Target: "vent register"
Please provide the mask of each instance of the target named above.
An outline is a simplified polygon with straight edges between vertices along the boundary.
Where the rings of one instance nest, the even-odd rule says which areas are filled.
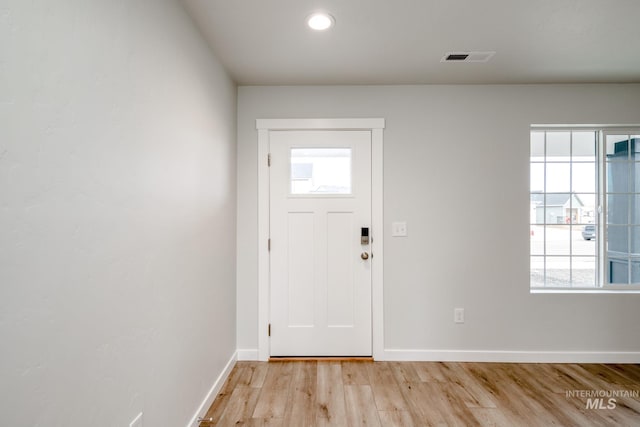
[[[447,52],[442,58],[440,62],[454,62],[481,63],[486,62],[494,56],[496,52],[494,51],[473,51],[469,52]]]

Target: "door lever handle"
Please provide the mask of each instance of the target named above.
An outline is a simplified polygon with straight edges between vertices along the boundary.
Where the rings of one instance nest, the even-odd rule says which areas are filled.
[[[363,252],[361,255],[361,257],[363,260],[367,260],[369,258],[369,254],[367,252]]]

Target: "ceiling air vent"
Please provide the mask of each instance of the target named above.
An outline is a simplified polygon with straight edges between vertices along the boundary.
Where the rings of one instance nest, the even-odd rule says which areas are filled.
[[[469,63],[473,62],[475,63],[486,62],[497,52],[493,51],[486,51],[480,52],[476,51],[474,52],[447,52],[443,57],[440,62],[464,62]]]

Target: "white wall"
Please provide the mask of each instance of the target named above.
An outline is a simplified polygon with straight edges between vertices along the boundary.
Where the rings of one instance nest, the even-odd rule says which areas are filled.
[[[236,89],[179,4],[172,0],[0,0],[0,424],[7,426],[126,426],[142,410],[145,426],[185,426],[235,351]]]
[[[518,351],[639,352],[640,295],[533,295],[529,293],[529,236],[528,163],[529,125],[536,123],[640,123],[640,85],[549,85],[505,86],[445,86],[239,87],[238,105],[238,349],[257,349],[257,135],[254,122],[258,118],[342,117],[382,117],[386,119],[384,138],[384,300],[384,345],[386,349],[418,350],[413,356],[429,358],[429,352],[437,350]],[[406,219],[409,233],[407,238],[391,238],[390,223]],[[453,323],[453,307],[466,308],[466,323],[460,326]]]

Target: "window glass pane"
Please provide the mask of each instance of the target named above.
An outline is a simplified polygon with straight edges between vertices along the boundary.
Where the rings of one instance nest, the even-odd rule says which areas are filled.
[[[540,192],[544,191],[544,163],[532,163],[530,166],[530,192]]]
[[[544,161],[544,132],[531,132],[531,139],[530,146],[531,154],[530,152],[531,161]]]
[[[629,280],[629,264],[628,259],[624,258],[619,258],[614,256],[610,254],[608,258],[608,265],[609,283],[614,284],[628,284]]]
[[[555,160],[566,161],[571,154],[571,132],[547,132],[547,160],[551,161]]]
[[[636,284],[640,284],[640,259],[636,258],[633,258],[630,260],[631,264],[630,268],[631,272],[631,283]]]
[[[572,178],[572,191],[576,192],[595,193],[596,187],[596,164],[595,163],[573,163],[571,168]]]
[[[640,226],[632,226],[630,235],[631,239],[630,244],[631,252],[631,256],[638,257],[640,257]]]
[[[530,283],[531,287],[544,287],[544,257],[538,256],[530,256]]]
[[[546,192],[566,192],[570,191],[570,163],[548,163],[546,166]]]
[[[546,257],[546,288],[561,287],[571,287],[571,257]]]
[[[571,255],[571,226],[550,226],[552,225],[546,227],[546,255]]]
[[[574,212],[578,218],[574,220],[574,223],[579,224],[594,224],[596,221],[596,197],[594,193],[588,194],[574,194],[574,202],[573,204]]]
[[[629,174],[630,168],[633,163],[625,162],[606,162],[607,192],[625,193],[629,191]]]
[[[624,226],[608,226],[607,231],[607,250],[610,256],[627,256],[629,248],[628,233],[629,232],[628,227]]]
[[[596,132],[573,132],[572,137],[572,155],[574,161],[595,161],[596,151]]]
[[[629,202],[631,203],[630,218],[629,224],[640,224],[640,194],[635,194],[630,196]]]
[[[581,226],[573,226],[572,233],[572,255],[589,256],[596,256],[596,241],[597,229],[595,224],[588,224]]]
[[[532,225],[530,228],[530,255],[544,255],[544,227],[540,226]]]
[[[606,135],[606,156],[608,160],[613,161],[619,161],[628,160],[628,156],[629,152],[628,147],[628,135]]]
[[[595,287],[596,283],[596,257],[572,257],[572,287]]]
[[[557,224],[561,225],[570,223],[569,208],[570,199],[571,195],[568,193],[562,193],[558,194],[549,193],[541,195],[542,205],[536,208],[540,211],[536,213],[537,218],[543,217],[546,224]]]
[[[544,199],[544,193],[531,193],[530,196],[530,224],[545,224]]]
[[[291,194],[351,194],[351,148],[292,148],[291,153]]]
[[[628,224],[628,206],[629,198],[627,195],[623,195],[609,194],[607,197],[607,224]]]

